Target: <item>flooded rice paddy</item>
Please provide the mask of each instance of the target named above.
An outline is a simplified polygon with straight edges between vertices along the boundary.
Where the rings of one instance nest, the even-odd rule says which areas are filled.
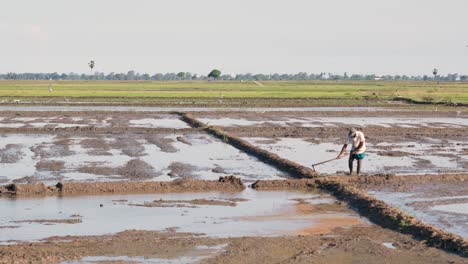
[[[201,233],[211,237],[269,236],[291,235],[318,232],[329,233],[336,227],[351,227],[355,225],[367,225],[365,220],[360,220],[358,215],[347,209],[334,205],[336,199],[316,193],[277,192],[260,192],[247,189],[240,193],[193,193],[133,195],[87,196],[66,198],[54,197],[35,199],[20,198],[14,199],[0,199],[0,225],[8,228],[0,228],[0,242],[7,243],[22,241],[36,241],[54,236],[78,236],[111,234],[126,230],[173,230],[178,232]],[[329,206],[324,210],[305,210],[304,207]]]
[[[363,127],[372,126],[391,127],[414,128],[424,127],[441,128],[468,128],[468,119],[455,117],[328,117],[324,118],[316,117],[303,117],[299,118],[289,117],[281,117],[276,119],[283,119],[281,120],[254,120],[243,118],[199,118],[199,120],[207,124],[217,126],[223,126],[227,127],[232,126],[278,126],[301,127],[329,127],[350,126]]]
[[[82,127],[80,128],[91,127],[103,128],[116,127],[149,128],[168,128],[177,129],[190,128],[187,124],[179,119],[177,115],[165,114],[149,114],[138,118],[133,118],[130,116],[125,116],[113,115],[107,116],[103,115],[90,117],[90,118],[70,116],[41,117],[37,116],[17,117],[0,117],[0,128],[65,128]]]
[[[377,108],[233,108],[229,109],[86,106],[1,106],[0,111],[13,111],[17,113],[4,112],[0,118],[0,129],[5,132],[0,137],[0,184],[18,183],[54,185],[58,182],[122,182],[171,181],[183,179],[217,180],[222,176],[237,176],[247,185],[258,180],[281,180],[292,177],[229,144],[228,140],[219,140],[200,129],[192,128],[171,111],[210,112],[197,119],[211,126],[219,126],[260,148],[308,167],[315,163],[336,157],[344,142],[339,137],[350,126],[366,127],[368,153],[362,170],[366,174],[419,174],[466,173],[468,162],[468,144],[465,139],[468,122],[464,115],[436,116],[392,116],[393,109]],[[282,243],[289,237],[301,238],[322,235],[314,240],[300,242],[301,253],[315,243],[307,256],[321,255],[324,249],[341,247],[341,253],[370,251],[370,255],[400,254],[409,248],[420,255],[415,240],[377,227],[333,197],[316,191],[303,192],[283,191],[256,191],[249,188],[237,193],[215,192],[210,189],[200,193],[185,192],[181,193],[84,196],[60,195],[37,198],[0,196],[0,244],[21,247],[28,242],[45,242],[30,245],[62,245],[78,239],[90,243],[108,241],[104,236],[124,236],[130,231],[130,242],[138,231],[155,231],[167,234],[186,234],[193,246],[190,251],[167,258],[157,254],[120,251],[109,254],[82,253],[81,257],[61,257],[62,263],[194,263],[214,255],[231,254],[230,244],[221,243],[194,245],[192,240],[196,237],[219,239],[276,238]],[[418,189],[372,189],[371,194],[425,222],[467,238],[468,222],[468,196],[466,183],[432,184],[418,184]],[[348,171],[347,159],[343,158],[314,168],[323,175],[341,175]],[[389,116],[355,115],[375,111],[387,111]],[[246,117],[228,114],[240,110],[247,112]],[[317,117],[317,112],[333,112],[332,116]],[[273,250],[284,248],[287,243],[280,247],[274,242]],[[297,117],[287,111],[304,112]],[[335,114],[344,111],[350,111],[342,117]],[[392,135],[386,136],[387,129],[392,129]],[[260,243],[255,243],[256,247],[265,247]],[[69,245],[64,250],[75,249]]]
[[[384,201],[391,205],[396,207],[410,214],[427,223],[432,224],[444,230],[447,230],[468,239],[468,189],[456,196],[445,196],[443,192],[439,192],[434,189],[430,191],[412,192],[393,192],[377,190],[369,192],[375,197]],[[461,183],[466,187],[468,185]]]
[[[384,173],[407,174],[444,173],[449,172],[466,172],[468,169],[468,153],[465,152],[468,147],[468,142],[456,141],[443,141],[432,139],[424,139],[424,142],[409,142],[377,143],[367,142],[367,155],[364,161],[363,173]],[[307,140],[300,138],[279,138],[275,139],[267,138],[244,138],[245,140],[259,147],[306,166],[330,159],[336,158],[344,143],[342,144],[330,143],[320,143],[320,139]],[[320,165],[315,168],[318,172],[326,174],[334,174],[348,171],[347,157],[343,157],[345,158]]]
[[[53,135],[9,134],[0,137],[0,180],[6,183],[14,182],[23,183],[43,182],[47,184],[54,184],[58,181],[115,181],[126,180],[149,181],[169,181],[179,178],[192,178],[210,180],[215,180],[222,176],[234,175],[250,183],[258,179],[278,179],[285,175],[269,165],[267,165],[223,142],[203,134],[192,134],[176,134],[144,136],[140,135],[81,137],[69,136],[63,137]]]

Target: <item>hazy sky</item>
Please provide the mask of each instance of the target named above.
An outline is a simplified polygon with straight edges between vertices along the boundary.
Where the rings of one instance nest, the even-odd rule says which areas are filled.
[[[235,0],[64,0],[1,0],[0,23],[0,72],[88,72],[87,63],[90,59],[95,59],[97,71],[112,72],[124,72],[131,70],[148,73],[186,71],[205,74],[214,67],[226,73],[316,72],[398,74],[429,74],[434,67],[439,68],[441,74],[452,72],[468,74],[468,0],[460,0]]]

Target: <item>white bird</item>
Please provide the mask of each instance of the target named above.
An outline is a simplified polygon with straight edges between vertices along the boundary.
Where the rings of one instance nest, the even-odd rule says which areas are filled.
[[[252,81],[258,85],[263,87],[264,85],[260,83],[257,81]]]

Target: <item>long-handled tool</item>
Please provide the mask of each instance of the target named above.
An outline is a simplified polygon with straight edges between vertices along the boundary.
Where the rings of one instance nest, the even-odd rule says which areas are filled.
[[[313,170],[316,171],[315,168],[315,166],[327,163],[338,159],[336,158],[335,158],[328,160],[324,161],[314,164],[311,165]]]

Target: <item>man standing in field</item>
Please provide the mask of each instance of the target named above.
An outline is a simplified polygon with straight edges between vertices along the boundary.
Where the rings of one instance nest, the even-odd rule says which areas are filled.
[[[352,144],[352,148],[350,154],[348,163],[350,172],[349,175],[351,175],[353,171],[353,164],[354,160],[357,160],[357,175],[359,175],[362,167],[362,162],[366,155],[366,148],[365,137],[364,133],[354,128],[348,130],[346,142],[343,146],[341,151],[337,158],[338,159],[342,158],[345,154],[348,144]]]

